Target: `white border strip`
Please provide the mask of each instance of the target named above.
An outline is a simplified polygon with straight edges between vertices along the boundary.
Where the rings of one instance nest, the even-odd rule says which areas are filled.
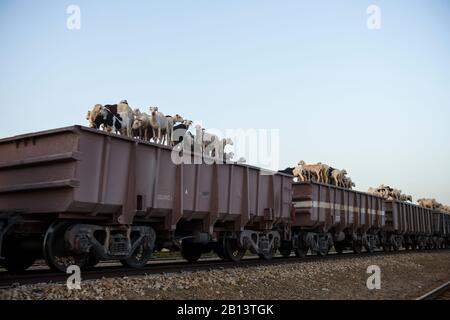
[[[300,201],[296,202],[293,202],[295,208],[313,208],[332,209],[341,211],[357,213],[366,214],[366,208],[361,208],[347,205],[335,204],[327,202],[317,201]],[[367,209],[367,212],[372,215],[376,215],[378,211],[380,216],[385,216],[385,211],[383,210]]]

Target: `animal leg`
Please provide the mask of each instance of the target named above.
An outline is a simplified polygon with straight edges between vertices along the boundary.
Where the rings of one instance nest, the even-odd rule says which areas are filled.
[[[317,171],[316,172],[318,178],[318,182],[322,182],[322,179],[320,171],[321,170]]]

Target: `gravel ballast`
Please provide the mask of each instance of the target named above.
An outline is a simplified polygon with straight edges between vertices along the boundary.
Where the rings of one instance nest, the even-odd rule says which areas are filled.
[[[0,290],[0,299],[149,299],[297,299],[413,299],[442,283],[450,279],[450,251],[434,251],[433,252],[407,253],[396,255],[354,257],[346,259],[301,261],[293,259],[292,263],[190,272],[148,275],[136,277],[110,278],[82,281],[80,290],[68,290],[65,284],[41,284],[20,286],[13,288]],[[381,289],[369,290],[366,285],[368,276],[367,268],[372,265],[380,266],[381,273]]]

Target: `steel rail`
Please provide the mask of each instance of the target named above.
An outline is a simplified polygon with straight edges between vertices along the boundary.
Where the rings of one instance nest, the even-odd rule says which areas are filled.
[[[445,293],[450,290],[450,281],[447,281],[447,282],[435,288],[421,296],[415,299],[416,300],[436,300],[440,297]]]
[[[293,255],[287,258],[278,256],[270,260],[263,260],[255,256],[249,256],[238,262],[223,261],[219,258],[213,258],[203,259],[195,263],[191,263],[181,259],[174,261],[166,261],[161,262],[154,260],[144,268],[140,269],[133,269],[125,268],[120,264],[95,267],[91,270],[82,271],[81,276],[83,280],[92,280],[104,278],[138,276],[143,276],[151,274],[158,274],[182,272],[202,271],[209,270],[274,265],[319,261],[384,256],[396,256],[400,254],[416,253],[420,251],[401,250],[403,251],[391,252],[378,251],[371,253],[366,252],[359,254],[352,252],[347,252],[342,254],[332,253],[324,257],[311,254],[304,258],[298,258]],[[43,283],[63,283],[67,281],[68,274],[61,273],[57,273],[49,269],[31,270],[23,274],[17,275],[12,275],[5,272],[0,273],[0,289],[4,289],[24,285]]]

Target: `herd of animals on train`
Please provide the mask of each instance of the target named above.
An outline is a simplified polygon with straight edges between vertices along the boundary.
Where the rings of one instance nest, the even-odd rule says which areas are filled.
[[[179,114],[171,115],[166,115],[160,111],[158,107],[152,106],[148,109],[149,113],[143,112],[138,108],[131,108],[125,99],[116,104],[97,104],[87,112],[86,118],[90,127],[142,140],[149,141],[174,147],[183,141],[189,145],[193,145],[196,138],[188,129],[194,123]],[[280,171],[294,176],[294,180],[301,182],[310,181],[329,184],[348,189],[352,189],[355,185],[345,169],[338,169],[323,163],[309,164],[302,160],[295,166]],[[208,156],[215,156],[216,149],[223,161],[231,161],[234,156],[234,152],[225,152],[225,146],[234,144],[230,138],[219,139],[217,135],[207,132],[199,125],[195,125],[197,136],[201,136],[202,150],[210,150]],[[368,193],[383,197],[388,200],[408,201],[412,203],[412,196],[403,194],[401,190],[382,184],[378,187],[368,189]],[[450,213],[450,206],[440,203],[434,198],[423,198],[416,201],[420,206],[437,211]],[[245,159],[241,157],[237,162],[245,164]],[[217,144],[217,148],[211,146]]]

